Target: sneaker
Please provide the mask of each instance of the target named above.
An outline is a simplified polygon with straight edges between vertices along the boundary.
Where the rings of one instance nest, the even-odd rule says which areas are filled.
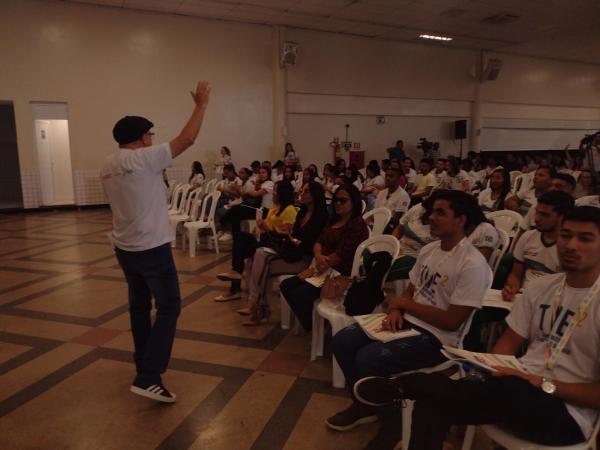
[[[372,423],[378,420],[378,416],[374,415],[373,409],[359,403],[353,402],[348,408],[330,417],[326,421],[326,425],[333,430],[342,431],[348,431],[360,425],[365,424]]]
[[[130,391],[138,395],[152,399],[158,401],[166,403],[174,403],[176,400],[176,395],[171,393],[161,384],[143,384],[134,381],[130,388]]]
[[[237,292],[238,293],[230,293],[222,294],[214,298],[215,303],[216,302],[226,302],[234,300],[241,299],[241,293]]]
[[[240,281],[242,278],[241,274],[231,271],[233,272],[228,272],[217,274],[217,278],[222,281]]]
[[[233,240],[233,238],[232,234],[228,232],[224,232],[218,239],[219,242],[228,242]]]
[[[353,389],[355,398],[363,404],[377,407],[397,404],[405,398],[399,377],[393,378],[377,377],[376,376],[363,378],[356,382]]]

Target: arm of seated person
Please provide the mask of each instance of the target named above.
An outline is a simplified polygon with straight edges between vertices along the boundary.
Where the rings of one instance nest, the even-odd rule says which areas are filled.
[[[556,386],[556,390],[553,395],[571,404],[586,408],[600,409],[600,383],[568,383],[553,379],[552,381]],[[493,348],[492,353],[508,355],[516,355],[519,350],[527,343],[527,339],[521,336],[509,327]],[[513,369],[496,367],[497,371],[493,375],[500,376],[517,376],[525,379],[533,385],[537,387],[541,387],[542,381],[542,377],[538,375],[526,373]]]
[[[244,195],[251,197],[258,198],[256,197],[261,197],[267,193],[268,192],[264,189],[259,189],[259,190],[248,192]]]
[[[512,269],[504,286],[502,290],[502,296],[505,301],[514,301],[516,295],[521,288],[525,270],[525,266],[522,262],[515,260],[513,264]]]
[[[426,186],[424,191],[423,191],[419,193],[413,193],[412,192],[411,197],[416,198],[423,198],[429,196],[429,195],[433,189],[433,186]]]
[[[451,304],[447,310],[443,310],[434,306],[427,305],[415,302],[412,296],[403,295],[397,299],[397,301],[390,302],[390,307],[403,310],[405,312],[438,328],[449,331],[457,331],[466,319],[467,320],[474,308],[471,306],[457,305]]]

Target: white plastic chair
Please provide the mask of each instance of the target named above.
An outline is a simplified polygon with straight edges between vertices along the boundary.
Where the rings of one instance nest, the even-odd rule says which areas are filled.
[[[517,437],[505,430],[495,425],[483,425],[479,426],[492,440],[509,450],[586,450],[590,449],[597,450],[596,441],[600,426],[600,415],[596,420],[591,436],[585,441],[577,444],[566,446],[546,446],[534,443]],[[463,443],[462,450],[470,450],[476,426],[470,424],[467,428]]]
[[[332,335],[334,335],[343,328],[355,322],[353,317],[347,315],[337,307],[329,302],[319,300],[313,309],[312,328],[311,360],[315,360],[317,356],[323,356],[325,318],[331,323],[332,331]],[[392,257],[392,261],[398,257],[400,250],[400,245],[398,240],[394,237],[390,235],[380,235],[371,237],[360,244],[355,253],[351,274],[351,278],[359,276],[360,270],[363,260],[363,254],[367,249],[371,252],[385,251],[389,252]],[[333,387],[342,388],[345,386],[345,379],[340,367],[333,356]],[[382,281],[382,290],[387,276],[387,272]],[[374,310],[380,310],[380,306]]]
[[[502,229],[496,228],[496,230],[499,236],[499,245],[495,248],[491,254],[488,262],[492,270],[492,273],[495,275],[498,268],[501,260],[508,250],[510,246],[510,239],[506,231]]]
[[[181,184],[174,189],[172,197],[170,206],[168,211],[168,215],[179,214],[187,196],[190,186],[189,184]]]
[[[598,197],[597,193],[596,195],[585,196],[581,197],[576,200],[575,201],[575,206],[587,205],[590,201],[591,202],[595,203],[595,201]]]
[[[380,207],[381,208],[376,208],[363,214],[363,219],[367,224],[371,223],[370,219],[372,218],[372,223],[372,227],[370,226],[371,236],[382,235],[390,220],[392,216],[391,212],[388,208]]]
[[[361,214],[364,214],[367,206],[366,202],[363,200],[361,200]]]
[[[486,217],[494,222],[494,225],[497,229],[505,231],[511,241],[509,249],[511,253],[516,243],[516,237],[522,225],[523,218],[518,212],[507,210],[500,210],[487,213]]]
[[[513,171],[511,171],[509,172],[510,178],[511,187],[515,185],[515,181],[518,176],[522,175],[522,172],[517,170]]]
[[[214,191],[214,192],[204,197],[202,201],[202,206],[198,216],[198,220],[185,223],[183,235],[182,250],[185,250],[186,242],[186,236],[189,243],[189,257],[195,257],[196,253],[196,246],[199,230],[204,229],[209,229],[213,232],[211,238],[213,241],[216,253],[219,254],[219,249],[214,217],[217,205],[221,192],[219,191]],[[207,216],[207,205],[209,198],[211,203],[209,212]]]
[[[198,207],[197,204],[196,199],[202,199],[201,192],[202,188],[198,188],[192,192],[190,192],[185,200],[185,204],[183,210],[180,214],[173,214],[169,215],[169,221],[175,237],[171,244],[172,248],[176,247],[176,243],[177,229],[179,224],[192,220],[196,220]]]
[[[208,195],[215,191],[216,186],[217,182],[217,179],[212,179],[207,182],[206,181],[205,190],[206,194]]]

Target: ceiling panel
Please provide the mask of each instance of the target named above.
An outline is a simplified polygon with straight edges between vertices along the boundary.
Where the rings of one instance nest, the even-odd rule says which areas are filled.
[[[444,45],[475,49],[494,49],[520,54],[595,63],[600,65],[600,32],[597,23],[600,13],[600,0],[67,0],[111,6],[223,19],[295,27],[340,33],[355,34],[392,40],[413,41],[423,32],[452,36],[455,40]],[[499,24],[490,23],[483,19],[504,15],[515,15],[514,20]]]

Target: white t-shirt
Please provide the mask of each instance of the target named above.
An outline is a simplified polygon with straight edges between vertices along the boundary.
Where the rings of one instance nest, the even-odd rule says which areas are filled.
[[[154,248],[174,240],[175,236],[170,225],[167,204],[165,200],[165,185],[161,174],[164,169],[171,166],[172,156],[169,143],[133,150],[121,148],[106,158],[100,176],[104,191],[109,200],[113,216],[112,240],[117,248],[127,251],[142,251]]]
[[[457,174],[453,176],[446,174],[445,182],[447,185],[448,189],[455,190],[459,190],[463,191],[463,183],[467,181],[467,190],[470,190],[471,180],[466,171],[460,170]]]
[[[416,183],[417,173],[414,168],[410,168],[409,170],[405,175],[406,178],[408,183],[413,185]]]
[[[440,241],[432,242],[421,249],[416,262],[409,274],[410,281],[415,287],[415,291],[423,284],[425,285],[415,297],[417,303],[435,307],[447,311],[451,305],[471,306],[477,309],[481,308],[484,295],[491,285],[492,279],[492,273],[487,263],[482,255],[467,239],[463,239],[452,252],[451,257],[445,258],[449,252],[442,250]],[[407,313],[404,316],[407,321],[429,331],[437,337],[443,345],[457,346],[464,323],[455,332],[443,330],[434,326]]]
[[[392,213],[392,214],[396,213],[401,212],[403,213],[407,211],[410,204],[410,197],[406,191],[403,188],[399,187],[393,193],[389,194],[389,188],[386,188],[379,192],[376,198],[375,203],[375,208],[383,207],[387,207]]]
[[[556,300],[556,294],[564,280],[563,274],[553,274],[531,282],[520,299],[516,301],[506,321],[512,330],[529,341],[527,352],[520,360],[528,372],[565,382],[576,383],[599,383],[600,377],[600,298],[594,299],[589,306],[588,314],[580,325],[576,327],[569,341],[555,361],[555,367],[551,370],[547,369],[545,353],[548,338],[555,348],[571,320],[576,320],[579,304],[584,300],[590,288],[573,288],[566,285],[562,293],[556,319],[552,322],[552,312],[553,304]],[[596,410],[566,404],[567,410],[579,425],[585,437],[590,435],[593,423],[598,413]]]
[[[361,181],[357,178],[352,184],[360,191],[363,189],[363,185]]]
[[[487,222],[482,222],[474,229],[468,237],[468,239],[472,244],[475,247],[479,249],[482,248],[497,248],[499,241],[499,236],[497,231],[493,225]]]
[[[282,180],[283,178],[283,173],[278,173],[280,174],[274,173],[271,178],[274,183],[275,183]]]
[[[513,254],[514,258],[525,265],[525,279],[522,287],[524,288],[534,279],[550,274],[561,272],[561,269],[557,253],[556,244],[548,245],[544,244],[542,240],[542,234],[537,230],[528,230],[519,239],[514,249]]]
[[[376,187],[380,188],[385,186],[385,181],[382,175],[376,175],[375,177],[366,179],[364,184],[364,188],[376,188]]]
[[[274,183],[270,180],[266,180],[261,184],[260,189],[264,189],[267,193],[262,196],[261,206],[264,208],[269,209],[273,206],[273,194]]]
[[[421,217],[425,213],[425,209],[421,204],[417,204],[409,209],[400,219],[399,223],[403,230],[403,234],[400,240],[401,252],[401,256],[412,256],[416,258],[422,248],[426,245],[438,239],[430,234],[430,224],[422,224]]]
[[[526,214],[530,208],[537,206],[537,197],[535,191],[536,190],[532,187],[529,189],[519,191],[516,195],[521,201],[519,208],[519,210],[522,214]]]
[[[478,198],[478,203],[484,213],[498,210],[499,199],[492,199],[492,192],[491,188],[487,188],[479,193]]]
[[[438,173],[434,170],[431,172],[435,178],[436,185],[435,187],[439,189],[443,187],[442,184],[446,182],[447,174],[445,170],[441,172]]]
[[[586,196],[578,198],[575,202],[575,206],[590,206],[600,208],[600,196],[598,195],[588,195],[590,196]]]

